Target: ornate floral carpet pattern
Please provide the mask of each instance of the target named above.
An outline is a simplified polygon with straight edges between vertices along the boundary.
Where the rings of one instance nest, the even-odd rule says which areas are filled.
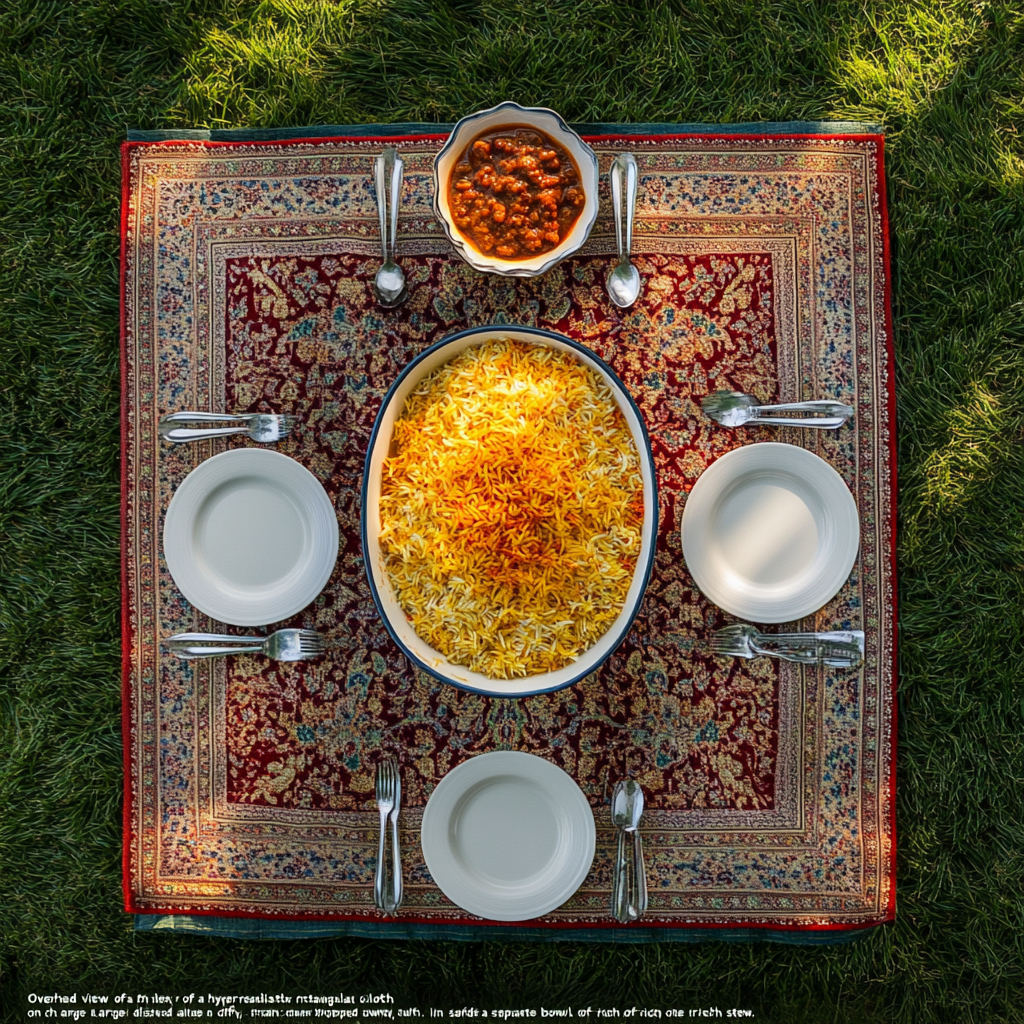
[[[444,136],[396,138],[406,165],[398,252],[412,295],[396,312],[375,306],[370,284],[379,263],[372,161],[383,143],[368,136],[262,142],[128,142],[124,149],[123,268],[123,540],[126,907],[128,911],[372,922],[378,818],[372,790],[376,764],[397,755],[404,781],[405,921],[439,927],[481,923],[450,903],[430,879],[418,843],[423,806],[444,773],[475,754],[498,749],[530,750],[565,768],[591,801],[598,829],[596,861],[578,893],[530,928],[619,928],[610,918],[611,787],[628,771],[649,795],[644,820],[650,903],[644,927],[857,928],[891,919],[894,912],[893,752],[894,732],[893,416],[882,139],[872,135],[653,135],[593,138],[605,190],[609,161],[624,147],[637,154],[641,179],[634,239],[645,291],[632,310],[617,311],[604,294],[615,245],[608,200],[584,251],[537,280],[482,277],[455,256],[431,214],[432,160]],[[504,323],[543,326],[582,341],[613,366],[640,406],[652,438],[659,480],[661,522],[654,573],[640,614],[626,640],[601,670],[562,692],[512,701],[464,693],[411,669],[378,619],[364,574],[359,536],[360,488],[367,442],[383,395],[406,363],[425,347],[465,327]],[[164,446],[155,431],[161,413],[185,409],[295,412],[302,428],[277,447],[316,474],[337,510],[342,548],[328,587],[312,605],[284,624],[315,627],[334,641],[323,661],[285,665],[256,656],[187,664],[164,653],[159,638],[185,630],[226,632],[183,600],[161,554],[163,518],[174,489],[200,461],[243,440]],[[715,659],[705,648],[711,631],[731,620],[698,592],[683,561],[678,527],[687,493],[705,468],[733,447],[770,438],[805,446],[835,466],[855,496],[861,518],[861,548],[853,572],[835,600],[794,627],[865,630],[868,656],[858,673]],[[700,399],[723,386],[769,401],[832,396],[856,406],[856,418],[839,432],[719,428],[700,414]]]

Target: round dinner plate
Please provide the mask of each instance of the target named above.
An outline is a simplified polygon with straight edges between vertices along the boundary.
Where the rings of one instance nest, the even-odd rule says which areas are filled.
[[[698,479],[687,500],[682,519],[682,543],[685,562],[699,589],[720,608],[737,616],[761,623],[790,622],[817,611],[841,589],[853,567],[859,547],[859,520],[855,501],[839,474],[820,457],[796,445],[766,442],[740,447],[719,458]]]
[[[424,812],[421,831],[422,849],[430,874],[445,895],[464,910],[487,919],[503,921],[528,920],[550,912],[566,901],[579,887],[593,863],[597,830],[589,803],[577,784],[561,769],[536,755],[513,751],[497,751],[473,757],[446,774],[431,795]]]
[[[179,485],[169,504],[164,527],[164,551],[170,574],[187,601],[216,621],[242,626],[266,625],[290,617],[313,601],[327,583],[338,557],[339,530],[332,502],[315,476],[294,460],[276,451],[239,447],[202,461]]]

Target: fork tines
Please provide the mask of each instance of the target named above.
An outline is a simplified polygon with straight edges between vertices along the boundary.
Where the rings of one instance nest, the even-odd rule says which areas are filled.
[[[734,638],[722,637],[712,637],[709,646],[711,652],[725,656],[741,657],[745,655],[744,650],[736,643]]]
[[[322,637],[314,631],[308,630],[301,630],[299,637],[299,643],[300,651],[306,656],[318,655],[324,652],[324,642]]]

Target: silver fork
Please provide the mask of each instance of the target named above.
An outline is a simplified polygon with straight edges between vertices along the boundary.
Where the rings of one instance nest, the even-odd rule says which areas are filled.
[[[398,816],[401,798],[401,781],[397,763],[393,758],[378,764],[376,776],[376,800],[380,814],[380,831],[377,862],[375,876],[374,900],[376,906],[387,914],[393,914],[398,910],[403,897],[401,864],[398,834]],[[389,872],[386,854],[386,844],[389,819],[392,846],[391,869]]]
[[[224,635],[203,633],[181,633],[165,639],[163,643],[167,650],[186,660],[217,657],[242,653],[261,653],[275,660],[287,662],[314,659],[322,654],[325,646],[323,638],[315,631],[302,629],[280,629],[266,637]]]
[[[819,664],[840,668],[853,668],[859,666],[863,660],[865,640],[863,631],[846,631],[782,634],[763,634],[748,624],[737,623],[717,631],[711,638],[710,646],[713,653],[727,657],[754,658],[760,656],[769,656],[792,662],[807,664]]]
[[[295,415],[260,413],[234,414],[182,411],[162,416],[158,424],[158,432],[163,439],[172,443],[183,443],[244,433],[251,439],[260,443],[274,443],[287,437],[299,421]],[[181,424],[218,423],[225,425],[218,427],[188,427]]]

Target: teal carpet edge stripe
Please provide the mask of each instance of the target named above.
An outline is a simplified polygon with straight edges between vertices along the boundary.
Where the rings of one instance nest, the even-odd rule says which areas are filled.
[[[448,123],[410,123],[389,124],[323,125],[289,128],[258,128],[147,130],[129,129],[127,139],[134,142],[192,141],[254,142],[341,136],[389,136],[447,134],[455,125]],[[582,135],[741,134],[770,135],[817,134],[883,134],[883,128],[876,123],[793,121],[776,123],[703,124],[687,123],[641,123],[619,124],[594,122],[571,124]]]
[[[279,940],[349,938],[440,941],[566,942],[648,944],[652,942],[695,943],[703,942],[762,943],[770,942],[798,946],[845,946],[861,939],[876,926],[847,931],[827,931],[799,932],[767,929],[657,928],[630,927],[621,929],[552,929],[521,927],[440,925],[414,923],[359,921],[280,921],[181,914],[165,915],[136,914],[134,927],[136,932],[161,932],[249,940]]]

